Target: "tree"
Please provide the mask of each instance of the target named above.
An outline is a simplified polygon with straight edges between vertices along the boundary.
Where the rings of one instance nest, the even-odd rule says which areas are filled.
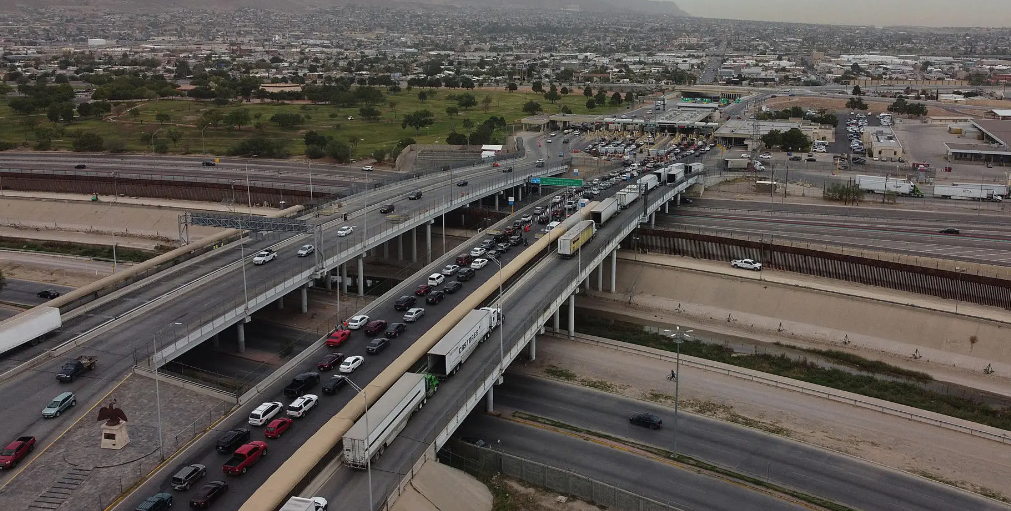
[[[530,115],[535,115],[543,110],[542,106],[538,102],[530,100],[522,106],[522,111]]]
[[[428,98],[428,93],[425,91],[420,91],[417,96],[420,102],[424,103]]]
[[[448,135],[446,139],[446,143],[450,145],[467,145],[468,141],[468,137],[466,135],[459,133],[454,130]]]
[[[165,140],[161,139],[157,139],[154,144],[154,151],[159,154],[163,154],[167,153],[169,149],[168,144]]]
[[[402,122],[402,128],[412,127],[416,130],[416,134],[420,134],[420,129],[424,127],[431,126],[434,122],[434,114],[427,109],[425,110],[419,110],[405,115]]]
[[[474,95],[469,93],[458,95],[457,100],[457,105],[462,109],[466,110],[477,105],[477,101]]]
[[[84,132],[75,138],[72,144],[74,151],[81,152],[88,151],[95,152],[102,151],[104,146],[104,139],[99,134],[88,132]]]
[[[766,134],[761,137],[761,141],[766,147],[773,148],[782,145],[782,131],[773,129]]]
[[[781,148],[786,151],[808,151],[811,147],[812,143],[811,139],[798,128],[792,128],[783,134],[781,141]]]
[[[607,92],[603,89],[598,89],[598,91],[594,97],[596,104],[600,105],[604,105],[607,101]]]
[[[560,113],[565,114],[572,114],[573,112],[569,106],[567,105],[562,105],[561,110],[560,108]]]
[[[518,86],[516,82],[508,82],[507,86],[506,87],[507,91],[512,92],[518,90]]]
[[[328,138],[316,132],[317,131],[309,130],[304,135],[304,144],[307,146],[313,145],[323,147],[328,143]]]
[[[866,110],[869,108],[866,104],[861,98],[857,97],[852,97],[847,100],[846,107],[850,109],[857,110]]]
[[[249,110],[242,108],[237,108],[232,110],[231,110],[224,116],[223,121],[227,126],[236,126],[240,127],[251,122],[251,116]]]
[[[172,142],[174,148],[182,138],[182,133],[179,129],[175,128],[171,128],[167,130],[167,135]]]
[[[862,91],[859,85],[855,85],[852,90],[852,95],[855,96],[860,96],[862,95]]]
[[[614,92],[610,98],[609,102],[612,106],[616,106],[621,104],[623,100],[621,95],[620,92]]]
[[[381,111],[377,108],[373,106],[365,106],[359,108],[359,113],[362,118],[369,121],[374,121],[378,120],[381,116]]]
[[[453,117],[459,114],[459,108],[455,106],[450,106],[446,108],[446,112],[449,117]]]
[[[557,90],[555,90],[553,85],[551,90],[544,94],[544,98],[553,104],[561,98],[561,96]]]
[[[156,119],[160,124],[164,124],[170,122],[171,120],[171,115],[167,113],[163,112],[158,112],[156,115]]]
[[[567,95],[571,92],[570,91],[567,87],[563,86],[559,91],[562,95]]]
[[[325,148],[326,153],[335,160],[340,163],[348,163],[353,155],[350,147],[345,141],[334,139],[328,142]]]
[[[471,119],[467,118],[465,118],[462,122],[462,126],[465,130],[469,131],[470,130],[474,127],[474,123]]]
[[[592,88],[588,84],[583,90],[583,95],[588,98],[594,97],[593,96]]]
[[[543,83],[540,81],[534,81],[531,85],[532,91],[540,93],[544,91],[543,87]]]
[[[276,124],[283,129],[297,129],[305,120],[302,115],[295,113],[278,112],[272,115],[269,121]]]
[[[585,105],[588,110],[592,110],[596,108],[596,103],[594,99],[592,98],[587,99],[587,100]]]
[[[635,96],[633,92],[630,91],[625,94],[624,101],[629,104],[633,104],[635,100]]]
[[[381,163],[386,160],[388,155],[388,151],[383,148],[379,148],[370,153],[370,157],[374,159],[377,163]]]
[[[491,105],[493,101],[490,95],[487,95],[483,97],[481,101],[481,105],[482,109],[486,112],[489,110]]]
[[[398,101],[389,101],[388,104],[389,108],[394,114],[394,119],[396,119],[396,110],[398,105]]]

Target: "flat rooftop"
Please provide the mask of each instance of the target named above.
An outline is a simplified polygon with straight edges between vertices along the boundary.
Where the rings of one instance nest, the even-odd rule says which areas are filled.
[[[1005,146],[1011,145],[1011,121],[993,120],[972,120],[971,122],[984,133]]]
[[[1011,156],[1011,152],[1008,148],[986,144],[958,143],[945,143],[948,152],[954,152],[971,154]]]

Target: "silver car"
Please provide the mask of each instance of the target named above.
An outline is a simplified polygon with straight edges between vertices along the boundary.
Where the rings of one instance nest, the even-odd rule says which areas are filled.
[[[43,409],[42,414],[44,418],[52,418],[59,417],[61,413],[67,409],[76,405],[76,396],[71,392],[63,392],[57,396]]]

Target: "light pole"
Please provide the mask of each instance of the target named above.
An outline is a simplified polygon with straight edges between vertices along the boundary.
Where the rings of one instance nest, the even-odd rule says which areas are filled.
[[[365,390],[357,385],[349,378],[345,376],[345,380],[357,391],[363,394],[365,401],[365,411],[364,415],[366,432],[366,449],[365,453],[366,457],[369,495],[369,506],[368,510],[372,511],[374,507],[372,488],[371,467],[371,457],[369,454],[369,449],[371,446],[371,433],[368,422],[368,409],[367,394]]]
[[[154,144],[157,133],[161,131],[161,130],[165,128],[160,128],[157,130],[152,134],[150,143],[151,147],[151,152],[154,153]]]
[[[675,400],[674,423],[674,434],[673,445],[674,457],[676,458],[678,454],[677,446],[678,424],[679,393],[680,357],[680,346],[693,330],[687,330],[682,333],[679,326],[675,326],[675,331],[672,335],[670,329],[665,329],[664,333],[669,335],[676,346],[676,369],[673,375],[673,379],[675,383]]]
[[[159,452],[161,461],[165,459],[163,444],[162,423],[160,401],[160,387],[158,375],[158,363],[157,359],[158,353],[157,342],[157,338],[160,333],[170,326],[178,326],[183,324],[180,322],[176,321],[163,327],[152,336],[153,351],[152,356],[152,364],[154,367],[154,375],[156,390],[157,424],[158,444]]]

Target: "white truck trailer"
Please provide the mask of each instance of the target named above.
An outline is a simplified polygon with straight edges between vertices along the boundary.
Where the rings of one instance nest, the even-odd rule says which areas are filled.
[[[616,197],[618,200],[618,205],[619,209],[624,209],[630,206],[640,195],[639,187],[636,185],[629,185],[616,193]]]
[[[304,498],[302,497],[291,497],[280,509],[279,511],[326,511],[328,504],[327,500],[321,497]]]
[[[411,373],[406,373],[389,388],[347,432],[343,438],[343,464],[355,469],[366,469],[370,461],[378,458],[404,428],[412,414],[421,408],[437,387],[438,381],[434,376]]]
[[[1006,187],[1001,187],[997,184],[997,189],[992,185],[968,184],[954,184],[952,185],[935,185],[933,192],[934,197],[961,200],[972,200],[1002,202],[1004,195],[997,192],[1006,191]]]
[[[592,239],[596,231],[596,224],[591,220],[583,220],[577,224],[564,234],[558,238],[558,254],[564,258],[570,258],[574,256],[580,248]]]
[[[501,309],[485,307],[471,311],[438,342],[427,354],[428,372],[442,380],[456,373],[459,368],[469,357],[480,343],[489,338],[492,332],[501,322]]]
[[[597,224],[598,228],[602,226],[612,217],[618,212],[618,199],[613,197],[604,200],[600,202],[590,211],[592,220]]]
[[[906,179],[893,177],[857,175],[855,181],[859,189],[872,193],[893,193],[905,196],[912,196],[920,194],[915,184]]]
[[[749,159],[739,158],[735,158],[731,159],[725,159],[724,162],[726,170],[736,170],[745,171],[749,169],[751,162]]]
[[[659,185],[659,181],[658,177],[654,174],[648,174],[643,176],[637,181],[640,186],[640,190],[644,193],[651,190],[655,189]]]
[[[0,354],[27,343],[37,344],[44,335],[57,329],[62,326],[60,313],[57,308],[42,306],[38,306],[0,322]]]

